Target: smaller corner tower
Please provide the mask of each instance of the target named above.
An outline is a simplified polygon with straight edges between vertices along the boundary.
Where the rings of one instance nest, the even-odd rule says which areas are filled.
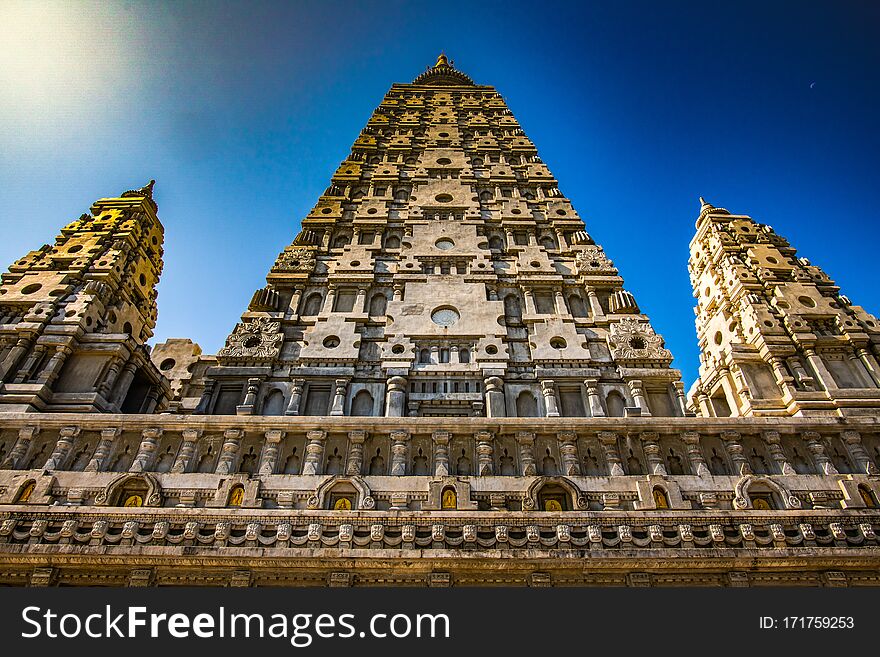
[[[690,246],[689,270],[696,303],[695,314],[701,357],[699,377],[689,393],[689,404],[702,416],[746,416],[861,415],[875,413],[880,406],[880,322],[861,307],[852,305],[826,273],[807,259],[797,257],[795,249],[769,226],[715,207],[701,199],[701,209]]]
[[[169,384],[150,360],[146,341],[152,336],[157,317],[156,288],[163,265],[163,230],[152,195],[153,180],[145,187],[95,202],[88,213],[63,228],[52,245],[45,245],[12,264],[0,282],[0,412],[107,412],[152,413],[169,397]]]

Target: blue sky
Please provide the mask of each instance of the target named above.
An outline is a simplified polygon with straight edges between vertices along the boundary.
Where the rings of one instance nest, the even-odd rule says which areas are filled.
[[[412,81],[443,50],[478,83],[496,85],[598,241],[620,269],[627,285],[665,339],[688,385],[695,378],[698,360],[691,292],[685,265],[701,194],[714,204],[771,225],[807,257],[827,270],[854,302],[880,313],[876,268],[878,214],[880,3],[873,2],[425,2],[157,2],[49,3],[4,0],[0,7],[0,259],[3,266],[54,238],[61,226],[82,214],[94,200],[157,180],[155,195],[166,231],[165,268],[159,288],[159,319],[155,340],[190,336],[210,354],[219,349],[279,252],[291,239],[391,83]]]

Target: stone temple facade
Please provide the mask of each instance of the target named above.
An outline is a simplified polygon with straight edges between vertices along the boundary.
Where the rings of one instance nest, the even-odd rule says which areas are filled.
[[[208,356],[188,338],[147,346],[156,320],[156,284],[162,268],[162,229],[150,186],[98,201],[49,245],[12,264],[0,285],[0,584],[427,586],[666,586],[877,585],[880,581],[880,366],[880,324],[768,227],[702,202],[690,262],[702,362],[699,378],[687,396],[669,352],[602,247],[596,244],[495,88],[474,83],[443,56],[410,84],[393,84],[288,247],[284,248],[219,352]]]

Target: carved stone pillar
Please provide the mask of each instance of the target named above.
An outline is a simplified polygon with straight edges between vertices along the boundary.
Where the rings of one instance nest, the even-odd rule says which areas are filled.
[[[333,400],[330,413],[331,416],[340,416],[344,415],[344,407],[348,382],[348,379],[335,379],[335,387]]]
[[[41,344],[37,344],[25,360],[24,364],[18,369],[18,372],[14,378],[14,383],[23,383],[29,378],[32,370],[42,358],[46,350],[46,345]]]
[[[537,314],[537,312],[533,293],[530,288],[525,288],[523,291],[524,300],[525,304],[525,313],[528,315],[533,315]]]
[[[285,411],[285,415],[299,415],[305,379],[294,379],[291,390],[291,396],[287,407]]]
[[[574,432],[561,432],[557,434],[557,439],[562,460],[563,472],[564,476],[580,476],[581,472],[580,461],[578,457],[577,442],[577,434]]]
[[[0,466],[0,469],[17,469],[23,465],[24,458],[28,451],[34,437],[39,433],[40,429],[35,426],[26,426],[19,429],[18,433],[18,437],[15,444]]]
[[[621,459],[618,449],[618,441],[616,432],[598,432],[598,438],[603,448],[610,476],[620,476],[624,475]]]
[[[808,449],[813,455],[814,461],[825,475],[839,474],[829,457],[825,453],[825,449],[821,442],[821,436],[818,432],[808,431],[803,433],[803,438],[807,444]]]
[[[684,387],[684,383],[680,381],[673,382],[673,386],[678,407],[683,418],[688,415],[686,395]]]
[[[838,387],[833,377],[826,367],[824,362],[820,356],[812,349],[805,349],[804,353],[807,360],[820,383],[826,391],[830,391]]]
[[[159,441],[163,433],[162,428],[148,428],[142,430],[142,439],[135,457],[128,471],[134,473],[144,472],[148,470],[154,458]]]
[[[117,357],[113,357],[104,377],[102,381],[97,388],[97,392],[106,399],[109,397],[118,377],[122,365],[121,360]]]
[[[786,362],[791,370],[794,374],[796,379],[801,387],[806,391],[815,391],[815,380],[807,372],[798,356],[792,356],[786,359]]]
[[[302,286],[298,286],[293,290],[287,311],[287,316],[292,318],[297,316],[303,290]]]
[[[391,475],[398,476],[402,476],[407,474],[408,451],[408,446],[410,435],[408,431],[392,431],[390,435],[391,439]]]
[[[69,454],[75,439],[80,433],[80,427],[72,426],[60,428],[59,437],[52,453],[43,466],[43,470],[55,470],[61,467]]]
[[[401,282],[400,284],[393,284],[393,301],[403,301],[404,286]]]
[[[699,477],[707,477],[711,474],[700,446],[700,436],[698,432],[692,431],[686,431],[681,433],[681,437],[686,447],[687,455],[689,461],[692,469]]]
[[[434,475],[437,477],[444,477],[449,475],[449,445],[451,438],[451,433],[447,431],[436,431],[432,433],[432,439],[434,455]]]
[[[134,379],[137,365],[133,356],[123,367],[121,373],[118,377],[114,390],[112,402],[115,406],[120,406],[124,400]]]
[[[335,304],[336,292],[337,292],[335,284],[329,284],[327,290],[327,294],[322,305],[321,314],[326,314],[332,312]]]
[[[585,379],[586,390],[590,409],[590,413],[592,417],[605,417],[605,412],[602,406],[600,396],[598,390],[598,379]]]
[[[699,387],[696,394],[698,405],[700,409],[700,415],[703,417],[714,417],[715,415],[714,410],[711,405],[709,397],[705,390],[701,387]]]
[[[605,314],[595,289],[590,286],[586,286],[586,290],[591,310],[591,313],[594,318],[604,318]]]
[[[547,417],[560,417],[555,389],[555,384],[553,380],[545,380],[540,383],[542,393],[544,397]]]
[[[498,377],[489,377],[484,380],[487,413],[487,417],[506,417],[505,399],[503,389],[504,381]]]
[[[640,436],[642,443],[642,447],[648,464],[649,472],[654,475],[663,476],[667,476],[667,471],[662,456],[660,447],[658,443],[659,435],[655,432],[643,432]]]
[[[7,355],[0,366],[0,381],[6,380],[9,375],[14,372],[19,361],[27,352],[30,348],[33,339],[27,337],[23,337],[18,339],[15,345]]]
[[[747,459],[744,454],[743,446],[740,442],[740,434],[737,432],[730,431],[722,433],[721,437],[725,447],[733,463],[737,474],[743,475],[752,473],[751,467]]]
[[[357,296],[355,304],[355,308],[359,309],[363,313],[368,313],[367,296],[367,291],[366,287],[359,287],[357,291]]]
[[[356,430],[348,432],[349,446],[345,471],[347,476],[355,476],[360,475],[363,468],[364,454],[364,445],[366,437],[366,431],[362,430]]]
[[[201,429],[188,428],[182,431],[182,436],[183,440],[176,459],[171,469],[171,473],[183,473],[187,471],[192,460],[198,440],[202,433]]]
[[[213,379],[209,379],[205,384],[205,388],[197,406],[193,413],[195,415],[200,415],[207,414],[213,396],[213,392],[217,382]]]
[[[236,406],[236,415],[253,415],[261,382],[261,379],[257,378],[249,378],[247,382],[246,393],[242,404]]]
[[[386,408],[386,417],[404,417],[406,409],[406,393],[407,381],[404,377],[394,376],[387,379]]]
[[[37,377],[36,382],[45,385],[51,385],[57,378],[63,365],[71,352],[72,354],[72,349],[65,345],[57,345],[54,353],[47,364]]]
[[[280,444],[281,441],[285,435],[285,431],[274,429],[265,431],[264,435],[265,443],[258,471],[260,475],[270,475],[274,473],[276,468]]]
[[[241,441],[244,436],[244,431],[240,429],[228,429],[224,431],[224,440],[215,473],[219,475],[227,475],[235,472],[237,455],[240,449],[240,445]]]
[[[475,434],[478,463],[478,474],[481,476],[490,476],[494,474],[494,437],[491,432],[483,431],[479,431]]]
[[[557,314],[569,314],[568,310],[563,293],[561,288],[555,288],[554,291],[555,305],[555,309]]]
[[[775,379],[783,394],[787,394],[790,396],[794,395],[793,377],[789,375],[781,358],[774,356],[770,356],[768,360],[774,373]]]
[[[876,386],[880,388],[880,365],[871,353],[866,348],[857,348],[857,354],[869,376]]]
[[[107,458],[111,451],[113,446],[113,442],[121,435],[121,427],[110,427],[101,430],[101,438],[90,460],[83,470],[86,472],[97,472],[101,471],[105,468]]]
[[[302,475],[311,475],[322,474],[326,432],[321,430],[312,430],[307,432],[307,442],[304,462],[302,470]]]
[[[519,447],[521,470],[522,476],[532,476],[536,474],[536,467],[534,453],[534,448],[535,434],[530,432],[517,432],[515,438]]]
[[[841,433],[841,438],[853,461],[858,464],[860,472],[871,475],[876,475],[879,473],[876,465],[863,445],[859,432],[851,430],[846,430]]]
[[[762,432],[762,437],[768,449],[770,456],[776,463],[780,473],[783,475],[794,475],[796,472],[791,464],[788,460],[782,447],[780,433],[777,431],[770,430]]]
[[[640,408],[642,416],[652,416],[646,400],[641,380],[633,379],[627,382],[636,406]]]

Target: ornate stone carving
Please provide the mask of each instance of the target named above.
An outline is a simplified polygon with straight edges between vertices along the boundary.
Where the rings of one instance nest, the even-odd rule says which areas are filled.
[[[278,256],[272,268],[272,273],[311,273],[315,268],[316,263],[315,248],[290,245],[285,248]]]
[[[283,335],[280,322],[264,317],[257,317],[245,322],[237,324],[232,334],[227,338],[226,345],[218,353],[219,358],[242,360],[263,361],[271,361],[278,357],[283,340]]]
[[[653,361],[667,363],[671,361],[672,355],[670,351],[663,346],[663,339],[655,333],[651,325],[634,318],[624,318],[619,321],[611,324],[607,340],[614,359],[621,362],[632,361]]]

